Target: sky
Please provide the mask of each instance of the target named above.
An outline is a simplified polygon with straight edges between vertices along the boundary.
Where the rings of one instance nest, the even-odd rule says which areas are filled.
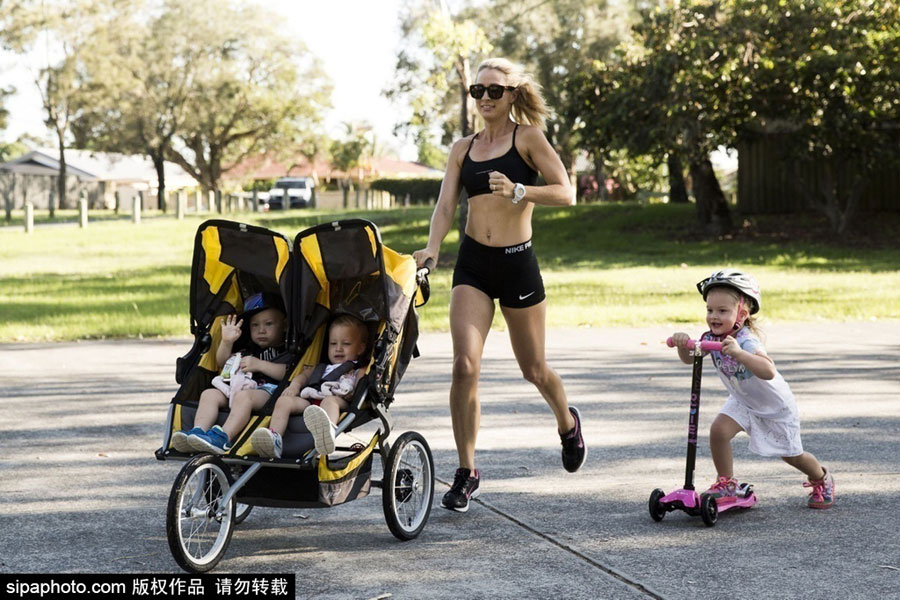
[[[268,0],[265,4],[268,9],[284,16],[285,21],[275,24],[281,32],[302,39],[310,50],[321,59],[333,85],[332,101],[333,107],[326,117],[327,132],[333,137],[340,137],[343,131],[342,123],[366,121],[372,125],[380,146],[393,149],[400,158],[414,160],[417,153],[413,145],[393,136],[392,129],[406,108],[391,103],[381,93],[393,80],[397,52],[399,48],[399,20],[400,0]],[[13,141],[26,132],[46,138],[39,95],[31,73],[24,63],[40,64],[40,56],[29,57],[25,60],[14,55],[0,53],[0,66],[4,75],[1,86],[14,85],[18,92],[7,100],[6,108],[11,112],[8,129],[0,133],[0,140]]]

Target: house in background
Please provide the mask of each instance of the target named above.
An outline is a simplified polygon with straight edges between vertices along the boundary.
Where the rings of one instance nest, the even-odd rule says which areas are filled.
[[[156,207],[157,175],[152,161],[143,156],[66,149],[66,170],[67,205],[60,208],[74,207],[80,195],[84,193],[91,208],[115,208],[117,194],[120,205],[130,207],[134,196],[143,195],[143,208]],[[50,193],[56,194],[59,169],[58,151],[39,148],[0,165],[0,193],[7,210],[21,209],[28,200],[38,209],[49,209]],[[196,181],[179,166],[170,162],[165,162],[165,188],[169,192],[196,187]]]
[[[259,155],[246,159],[225,173],[223,179],[237,183],[242,186],[248,186],[254,180],[272,180],[282,177],[312,177],[317,186],[327,182],[346,180],[349,174],[334,168],[328,161],[319,159],[312,163],[304,156],[298,155],[292,159],[280,160],[264,155]],[[443,177],[443,172],[419,163],[387,157],[374,157],[368,159],[365,165],[352,169],[349,175],[355,182],[368,181],[379,178]]]

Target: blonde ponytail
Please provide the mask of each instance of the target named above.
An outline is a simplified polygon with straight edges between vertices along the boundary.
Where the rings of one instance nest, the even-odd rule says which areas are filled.
[[[479,66],[477,72],[487,69],[493,69],[504,73],[507,78],[507,85],[517,87],[517,97],[511,109],[513,119],[517,122],[535,126],[542,130],[549,112],[541,93],[542,88],[531,75],[525,72],[523,67],[504,58],[490,58],[483,61]]]

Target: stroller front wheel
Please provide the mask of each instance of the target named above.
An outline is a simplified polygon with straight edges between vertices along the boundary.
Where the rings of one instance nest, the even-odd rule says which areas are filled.
[[[416,432],[406,432],[400,436],[392,446],[385,462],[382,489],[382,501],[386,522],[392,534],[399,539],[405,541],[413,539],[418,536],[424,527],[429,517],[434,493],[434,479],[433,460],[431,450],[423,436]]]
[[[205,572],[211,570],[222,558],[231,538],[234,523],[236,502],[232,500],[224,507],[221,502],[233,482],[230,473],[219,457],[209,454],[201,454],[187,462],[177,476],[170,494],[167,510],[166,528],[169,547],[176,562],[185,570],[191,572]]]

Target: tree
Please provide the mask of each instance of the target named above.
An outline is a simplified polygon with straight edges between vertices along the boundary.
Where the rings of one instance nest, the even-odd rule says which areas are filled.
[[[455,138],[469,136],[474,129],[474,113],[467,89],[472,81],[472,68],[492,50],[485,32],[473,21],[463,17],[451,15],[446,3],[441,1],[437,7],[409,6],[401,25],[406,46],[399,54],[396,69],[396,83],[393,89],[384,91],[389,99],[407,98],[413,110],[412,116],[403,123],[395,127],[395,131],[404,131],[413,136],[420,151],[420,159],[433,160],[433,141],[436,130],[442,131],[441,143],[448,147]],[[459,232],[464,233],[467,218],[468,198],[463,190],[460,202]]]
[[[172,152],[174,136],[184,121],[185,105],[191,82],[195,76],[195,62],[186,52],[179,57],[180,41],[190,34],[172,12],[164,12],[150,23],[143,23],[134,18],[133,6],[117,15],[117,27],[108,31],[97,32],[88,48],[88,67],[82,75],[82,88],[93,92],[80,96],[81,104],[72,123],[72,132],[77,146],[100,151],[147,155],[153,163],[157,176],[157,207],[165,212],[166,206],[165,159]]]
[[[680,160],[688,162],[699,223],[709,234],[722,235],[732,228],[730,211],[709,159],[710,152],[721,145],[733,146],[737,136],[737,125],[732,118],[731,84],[740,65],[741,53],[736,44],[722,3],[704,1],[680,3],[643,13],[643,18],[633,26],[634,39],[620,46],[615,60],[596,63],[593,72],[583,77],[579,83],[588,126],[583,134],[590,148],[624,148],[634,155],[653,154],[660,162],[667,156],[674,162],[670,172],[680,173]]]
[[[501,55],[523,64],[535,74],[551,113],[546,123],[547,137],[559,154],[575,189],[575,158],[581,147],[580,129],[585,125],[582,116],[582,102],[576,83],[576,74],[589,69],[593,61],[609,56],[626,32],[629,13],[627,5],[608,6],[607,0],[557,0],[550,2],[539,0],[511,0],[507,2],[484,5],[484,21],[497,23],[498,27],[489,29],[490,39]]]
[[[345,137],[344,141],[334,140],[329,148],[332,165],[339,170],[344,172],[345,176],[342,182],[343,198],[343,209],[349,208],[349,192],[352,186],[352,171],[362,166],[366,161],[366,155],[373,155],[373,143],[366,139],[365,134],[371,130],[371,126],[365,123],[345,123]]]
[[[57,181],[57,200],[60,207],[66,207],[66,186],[67,168],[65,150],[70,131],[70,125],[79,105],[85,104],[82,98],[87,91],[80,85],[80,73],[86,69],[85,58],[90,54],[84,51],[95,33],[115,27],[111,17],[117,4],[122,4],[124,0],[46,0],[38,4],[32,1],[11,2],[4,15],[14,34],[6,39],[16,51],[24,53],[32,49],[36,41],[40,40],[48,61],[38,72],[35,79],[46,115],[45,123],[55,136],[59,152],[59,173]],[[55,206],[52,201],[49,206],[51,218],[55,212]]]
[[[492,50],[485,32],[472,21],[451,15],[445,4],[437,6],[410,5],[400,25],[406,43],[399,53],[396,68],[396,84],[383,93],[390,99],[407,99],[413,110],[412,116],[398,125],[397,129],[413,136],[419,146],[432,139],[436,130],[442,131],[441,143],[447,147],[456,138],[470,134],[474,127],[474,113],[468,91],[472,78],[472,67]]]
[[[852,225],[865,184],[877,170],[900,165],[900,21],[900,5],[897,1],[847,0],[827,0],[815,3],[802,0],[736,0],[733,20],[744,56],[739,98],[743,99],[744,136],[776,135],[783,154],[782,164],[791,165],[788,175],[809,206],[824,213],[836,234],[844,235]]]
[[[211,0],[187,3],[168,0],[165,5],[168,18],[184,27],[191,34],[182,39],[170,68],[181,69],[189,65],[193,73],[183,104],[183,120],[178,127],[168,156],[196,179],[205,190],[219,190],[222,175],[247,156],[281,148],[297,138],[299,131],[316,129],[329,100],[330,86],[316,59],[295,39],[287,40],[271,27],[278,19],[254,5],[215,2]]]

